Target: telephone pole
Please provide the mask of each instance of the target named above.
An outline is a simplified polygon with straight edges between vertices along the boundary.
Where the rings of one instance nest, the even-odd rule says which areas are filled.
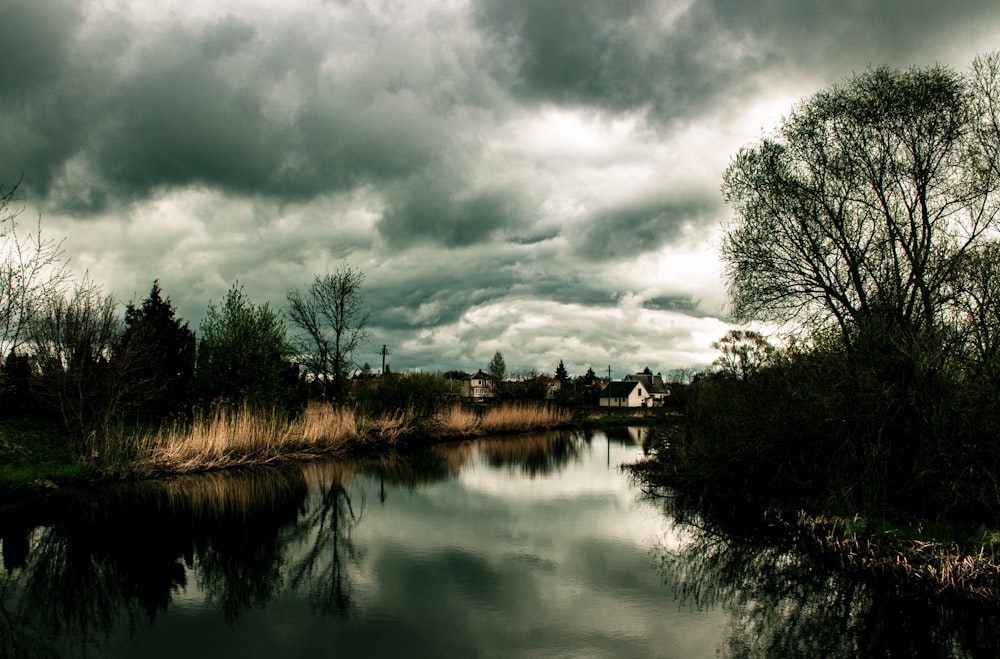
[[[381,349],[380,353],[382,357],[382,364],[381,375],[385,375],[386,357],[389,353],[386,345],[384,344]]]

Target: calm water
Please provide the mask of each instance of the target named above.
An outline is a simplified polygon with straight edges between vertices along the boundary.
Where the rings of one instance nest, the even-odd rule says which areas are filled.
[[[997,620],[984,614],[950,610],[879,592],[828,573],[785,547],[734,539],[707,529],[695,511],[677,509],[670,499],[646,497],[618,466],[642,456],[642,430],[613,433],[555,433],[438,447],[411,459],[358,463],[330,462],[174,479],[63,497],[0,516],[4,569],[0,578],[0,657],[706,657],[729,656],[998,656]]]

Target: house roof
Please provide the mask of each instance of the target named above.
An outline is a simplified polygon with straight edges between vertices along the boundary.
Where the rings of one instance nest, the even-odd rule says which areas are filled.
[[[628,398],[634,389],[642,383],[635,381],[627,381],[615,381],[609,382],[605,388],[601,391],[600,398]]]
[[[669,389],[662,379],[661,375],[656,375],[641,373],[624,376],[624,381],[635,381],[642,382],[650,393],[659,394],[665,394],[669,393]]]

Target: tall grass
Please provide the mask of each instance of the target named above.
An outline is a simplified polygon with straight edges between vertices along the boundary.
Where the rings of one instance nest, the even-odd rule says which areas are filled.
[[[157,433],[152,442],[152,449],[146,465],[156,470],[165,470],[177,473],[199,470],[269,462],[285,454],[291,444],[297,449],[302,445],[301,434],[296,435],[295,430],[285,416],[273,410],[263,411],[244,406],[236,409],[219,408],[213,414],[196,417],[190,425],[176,424]]]
[[[480,428],[487,433],[516,432],[531,429],[548,429],[569,423],[572,417],[570,413],[550,406],[527,403],[505,404],[487,409],[480,421]]]
[[[187,424],[176,424],[145,435],[118,435],[119,450],[107,452],[103,464],[111,471],[136,475],[159,473],[179,473],[265,463],[324,454],[364,451],[391,450],[418,438],[451,438],[552,428],[570,422],[570,414],[552,407],[529,404],[507,404],[491,408],[480,416],[473,410],[456,404],[427,417],[416,413],[412,408],[389,410],[377,415],[368,415],[351,408],[338,408],[315,402],[308,405],[301,416],[291,420],[281,411],[258,409],[246,406],[234,409],[220,408]]]
[[[467,437],[477,435],[481,433],[479,426],[479,416],[471,407],[455,404],[437,412],[433,419],[433,425],[437,433],[444,437]]]

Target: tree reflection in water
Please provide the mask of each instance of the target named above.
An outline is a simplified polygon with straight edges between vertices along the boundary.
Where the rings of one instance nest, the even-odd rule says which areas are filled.
[[[697,504],[675,495],[664,497],[666,514],[674,519],[675,542],[658,547],[655,558],[665,582],[681,602],[700,610],[721,606],[731,614],[727,656],[740,657],[895,656],[1000,656],[1000,640],[996,632],[1000,618],[996,610],[917,598],[894,589],[859,581],[817,563],[797,548],[791,539],[778,533],[750,531],[731,520],[708,519]]]
[[[314,607],[322,613],[346,616],[350,608],[349,586],[344,561],[359,559],[360,553],[350,541],[351,528],[360,521],[364,503],[362,498],[360,509],[356,512],[345,484],[349,483],[354,468],[344,463],[332,462],[309,466],[307,480],[318,484],[319,504],[306,511],[299,524],[292,528],[290,539],[309,546],[302,557],[294,561],[290,570],[289,588],[296,593],[305,589]],[[312,543],[307,541],[313,535]]]
[[[493,467],[519,468],[524,475],[533,478],[550,474],[563,468],[572,461],[580,457],[581,444],[574,433],[563,431],[548,432],[531,434],[513,438],[488,438],[479,441],[478,446],[487,464]]]
[[[193,569],[208,600],[216,602],[227,619],[234,620],[244,609],[267,602],[281,586],[279,567],[283,552],[280,529],[295,523],[307,492],[301,469],[216,473],[106,488],[83,495],[60,497],[32,509],[9,513],[18,520],[34,519],[34,526],[26,527],[30,550],[19,567],[9,567],[0,578],[0,657],[51,656],[88,656],[117,628],[134,629],[153,622],[158,612],[165,610],[176,593],[188,585],[188,571]],[[0,519],[6,529],[8,519]]]

